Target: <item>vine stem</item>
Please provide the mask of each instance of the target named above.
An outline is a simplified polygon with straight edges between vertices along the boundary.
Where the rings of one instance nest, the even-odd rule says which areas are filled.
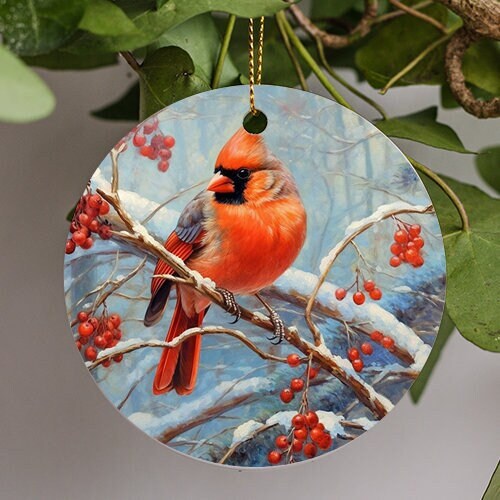
[[[212,81],[212,88],[214,89],[218,87],[220,82],[221,77],[230,42],[234,28],[236,20],[236,16],[233,14],[231,14],[228,19],[228,20],[222,42]]]
[[[462,224],[462,230],[466,232],[470,232],[470,224],[468,215],[463,204],[459,198],[449,185],[436,173],[408,155],[407,158],[415,169],[421,172],[435,182],[448,197],[452,202],[456,208],[460,216]]]
[[[121,51],[120,54],[123,58],[128,64],[136,73],[140,73],[141,69],[141,66],[132,53],[133,52],[127,51]]]
[[[353,111],[352,107],[337,90],[328,79],[314,59],[303,45],[285,16],[284,12],[281,12],[276,15],[281,17],[281,22],[292,44],[320,81],[324,87],[332,96],[340,104]]]
[[[318,53],[321,63],[326,70],[331,76],[352,93],[370,105],[379,112],[383,119],[389,119],[384,109],[377,103],[350,84],[335,71],[333,69],[326,58],[323,44],[320,38],[316,38],[317,47]]]

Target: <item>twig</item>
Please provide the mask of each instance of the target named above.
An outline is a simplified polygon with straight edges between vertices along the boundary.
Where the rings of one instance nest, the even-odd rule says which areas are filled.
[[[281,12],[276,15],[281,18],[282,24],[291,42],[301,56],[306,62],[325,88],[338,103],[352,110],[350,105],[337,90],[328,79],[319,66],[295,33],[292,27],[286,18],[284,12]]]
[[[386,85],[378,92],[383,95],[398,81],[411,71],[421,61],[434,50],[439,46],[444,43],[451,38],[452,34],[450,33],[436,40],[431,44],[427,47],[402,69],[389,80]]]
[[[447,28],[441,23],[434,18],[423,13],[403,3],[398,0],[389,0],[395,7],[407,13],[432,25],[445,34],[447,33]]]
[[[290,41],[282,22],[282,17],[276,15],[275,17],[276,23],[288,54],[293,65],[301,86],[302,90],[308,91],[309,89],[306,79],[299,61],[298,60],[290,43]]]
[[[128,64],[136,73],[140,73],[141,69],[141,66],[130,51],[123,51],[119,53]]]
[[[397,10],[375,17],[371,22],[372,25],[379,24],[387,21],[407,14],[407,12],[400,10]],[[424,8],[433,4],[433,0],[425,0],[412,6],[413,10],[416,11]]]
[[[440,176],[430,169],[416,160],[408,156],[407,157],[414,168],[421,172],[434,181],[439,186],[452,202],[456,208],[460,216],[462,225],[462,230],[466,232],[470,232],[470,224],[468,215],[463,204],[460,199],[452,189]]]
[[[220,80],[222,73],[230,42],[235,25],[236,17],[234,14],[231,14],[228,19],[228,20],[219,53],[212,81],[212,88],[215,89],[219,86]]]

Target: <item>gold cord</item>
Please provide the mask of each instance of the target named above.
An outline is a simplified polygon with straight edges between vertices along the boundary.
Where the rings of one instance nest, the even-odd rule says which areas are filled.
[[[264,17],[260,17],[260,22],[259,35],[257,53],[257,70],[255,74],[254,51],[254,21],[251,17],[249,20],[248,35],[249,33],[249,67],[250,111],[254,116],[258,114],[258,111],[255,106],[255,85],[260,85],[262,78],[263,54],[264,28],[265,21]]]

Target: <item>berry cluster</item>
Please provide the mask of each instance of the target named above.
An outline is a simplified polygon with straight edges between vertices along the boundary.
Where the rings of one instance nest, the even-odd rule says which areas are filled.
[[[425,243],[421,235],[421,226],[417,224],[411,225],[400,220],[397,220],[398,228],[394,234],[394,243],[391,245],[390,250],[393,255],[389,262],[392,267],[398,267],[403,263],[407,263],[411,265],[415,268],[421,267],[424,263],[424,259],[421,255],[421,250]]]
[[[393,338],[385,335],[381,332],[377,330],[375,330],[371,332],[370,337],[373,341],[380,344],[381,346],[389,351],[391,351],[394,349],[395,343]]]
[[[350,287],[346,288],[339,288],[335,291],[335,295],[336,299],[340,301],[344,299],[347,295],[347,291],[356,286],[356,291],[353,293],[352,298],[353,302],[357,305],[361,305],[366,301],[366,296],[364,292],[360,290],[359,283],[360,272],[357,268],[356,278],[354,282]],[[370,279],[363,282],[363,288],[368,294],[371,299],[377,301],[382,298],[382,291],[378,288],[373,280]]]
[[[299,410],[291,419],[291,429],[288,435],[282,434],[276,437],[275,442],[276,448],[268,453],[268,462],[273,465],[280,463],[284,456],[289,462],[293,462],[296,454],[302,453],[306,459],[316,457],[318,450],[327,450],[331,447],[333,440],[330,434],[319,420],[317,413],[309,409],[307,395],[309,381],[317,376],[319,370],[309,365],[301,378],[291,378],[290,386],[281,391],[280,398],[285,403],[289,403],[293,400],[296,393],[302,392],[302,398]],[[287,358],[288,365],[296,369],[303,361],[297,354],[291,354]]]
[[[95,361],[99,351],[107,348],[114,347],[122,337],[122,332],[119,327],[121,323],[121,317],[117,314],[108,315],[105,307],[100,317],[90,316],[86,311],[80,311],[77,315],[78,325],[77,330],[79,335],[75,342],[78,350],[82,352],[85,358],[89,361]],[[123,358],[123,354],[116,354],[112,359],[117,363],[121,362]],[[102,366],[109,367],[111,363],[111,359],[103,361]]]
[[[166,172],[169,167],[169,161],[172,156],[172,149],[175,144],[175,139],[170,135],[163,135],[158,129],[158,120],[155,118],[143,124],[142,130],[136,130],[133,136],[132,142],[135,147],[139,149],[139,154],[152,160],[158,160],[157,167],[160,172]],[[147,136],[151,136],[149,139]]]
[[[373,352],[373,345],[369,342],[363,342],[359,349],[355,347],[350,347],[347,351],[347,356],[356,372],[360,372],[364,369],[364,364],[361,353],[366,356],[370,356]]]
[[[75,250],[77,246],[85,250],[91,248],[94,241],[92,237],[92,233],[98,234],[103,239],[107,239],[111,238],[111,230],[110,225],[101,218],[108,213],[110,209],[109,204],[98,194],[93,194],[88,186],[86,192],[77,203],[72,221],[70,225],[71,238],[66,241],[66,254],[72,254]]]

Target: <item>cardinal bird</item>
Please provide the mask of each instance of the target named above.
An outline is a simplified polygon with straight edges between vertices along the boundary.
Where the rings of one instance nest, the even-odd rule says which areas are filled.
[[[189,268],[214,281],[224,298],[229,309],[237,309],[233,294],[255,294],[275,281],[295,260],[304,244],[306,233],[306,213],[291,173],[268,149],[262,136],[251,134],[240,128],[223,147],[216,160],[214,174],[206,189],[195,197],[182,211],[177,226],[165,242],[165,248],[186,263]],[[153,394],[161,394],[174,389],[180,395],[188,395],[195,389],[201,346],[201,335],[195,335],[177,347],[163,350],[153,383]],[[166,339],[171,341],[188,329],[201,326],[210,303],[208,298],[186,285],[176,284],[177,300]],[[159,275],[175,275],[175,271],[161,259],[157,262],[151,286],[151,299],[143,322],[148,327],[158,322],[163,314],[173,282]],[[277,327],[280,322],[279,317],[271,309],[271,319]]]

